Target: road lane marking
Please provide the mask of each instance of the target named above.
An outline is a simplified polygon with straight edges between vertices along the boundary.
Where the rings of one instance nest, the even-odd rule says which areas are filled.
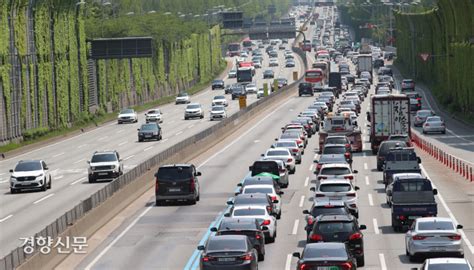
[[[121,146],[127,143],[127,141],[126,141],[119,143],[118,146]]]
[[[300,199],[299,206],[300,208],[303,207],[305,197],[303,194]]]
[[[145,152],[152,149],[154,147],[152,146],[148,147],[143,150]]]
[[[86,177],[83,177],[69,184],[71,185],[71,186],[76,184],[80,182],[81,182],[81,181],[86,179]]]
[[[314,164],[311,164],[309,168],[309,171],[312,171],[314,167]]]
[[[292,254],[288,254],[287,257],[285,265],[285,270],[291,270],[291,264],[292,258]]]
[[[438,188],[438,192],[437,196],[443,206],[451,219],[452,219],[454,223],[459,224],[459,223],[450,209],[447,204],[442,195],[440,193]],[[462,229],[457,230],[459,231],[464,241],[464,242],[468,247],[471,252],[471,254],[474,254],[474,248],[472,244]],[[428,179],[432,179],[427,172],[422,164],[420,164],[420,167],[423,173]],[[433,185],[433,189],[437,187]]]
[[[309,177],[306,177],[304,184],[305,187],[307,187],[309,183]]]
[[[378,223],[376,218],[373,218],[373,222],[374,230],[375,234],[380,234],[380,229],[379,231]]]
[[[176,133],[175,136],[177,136],[183,133],[183,131],[180,131]]]
[[[64,176],[65,175],[61,175],[54,177],[54,180],[62,179]]]
[[[364,169],[367,170],[368,170],[368,164],[366,163],[364,163]]]
[[[132,155],[130,156],[129,156],[123,160],[125,161],[134,157],[136,155]]]
[[[369,205],[371,206],[375,205],[373,203],[373,198],[371,193],[368,194]]]
[[[296,235],[298,230],[299,223],[299,219],[296,219],[294,223],[294,225],[292,231],[292,235]]]
[[[9,181],[8,179],[6,180],[1,180],[0,183],[5,183]]]
[[[54,157],[52,158],[56,157],[60,157],[58,156],[64,155],[64,152],[60,153],[52,156]]]
[[[191,129],[194,125],[195,124],[191,124],[188,128],[189,129]]]
[[[33,203],[33,204],[37,204],[40,203],[40,202],[45,200],[55,195],[54,193],[47,195],[44,197],[34,202]]]
[[[77,147],[79,149],[83,147],[87,146],[87,144],[83,144]]]
[[[108,138],[108,136],[104,136],[100,138],[99,137],[98,141],[104,140]]]
[[[85,270],[89,270],[96,262],[100,260],[105,253],[118,241],[138,222],[138,220],[151,210],[154,207],[148,207],[135,219],[109,244],[91,261],[85,268]]]
[[[75,164],[79,163],[83,161],[85,161],[85,159],[81,159],[75,162],[72,163]]]
[[[11,214],[7,216],[1,219],[0,218],[0,223],[1,223],[11,218],[12,217],[14,216]]]
[[[369,178],[369,176],[365,176],[365,181],[366,185],[370,185]]]
[[[381,270],[387,270],[387,266],[385,260],[384,254],[383,253],[379,253],[379,259],[381,266]]]
[[[167,138],[160,141],[163,142],[161,143],[168,141],[169,138]]]
[[[256,143],[260,142],[260,140],[254,140],[254,143]]]

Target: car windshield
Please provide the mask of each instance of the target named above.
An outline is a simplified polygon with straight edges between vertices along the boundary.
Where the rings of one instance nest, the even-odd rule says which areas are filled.
[[[379,155],[384,155],[392,148],[394,148],[400,145],[400,142],[398,141],[394,141],[390,142],[383,142],[381,146],[380,147],[379,151]]]
[[[109,162],[116,161],[117,159],[115,154],[109,153],[111,154],[97,154],[92,157],[91,162],[92,163],[105,162]]]
[[[323,192],[347,192],[351,190],[351,185],[349,184],[337,183],[339,184],[321,184],[319,188],[320,191]]]
[[[296,133],[284,133],[279,137],[282,139],[299,139],[299,135]]]
[[[332,249],[326,248],[318,248],[306,247],[303,253],[303,259],[312,259],[310,258],[320,259],[325,257],[332,258],[330,257],[344,258],[348,258],[347,253],[345,249],[341,248],[330,248]],[[339,267],[338,267],[334,269],[339,269]]]
[[[320,215],[342,215],[347,214],[345,208],[341,207],[325,206],[323,207],[314,207],[312,210],[312,216],[316,217]]]
[[[155,124],[145,124],[141,126],[140,130],[142,131],[155,130],[157,129],[157,125]]]
[[[265,210],[263,209],[237,209],[233,211],[233,216],[256,216],[265,215]]]
[[[274,150],[272,151],[268,151],[266,155],[267,156],[287,156],[290,154],[286,151],[278,150]]]
[[[417,116],[422,116],[424,117],[429,116],[431,115],[431,111],[426,111],[422,110],[417,112]]]
[[[324,147],[323,152],[323,154],[343,154],[347,151],[346,150],[345,146],[340,146],[336,147]]]
[[[22,172],[29,171],[42,170],[42,167],[40,162],[35,162],[31,161],[33,162],[21,162],[17,164],[14,170],[16,172]]]
[[[206,247],[207,252],[218,251],[231,251],[236,250],[240,251],[247,250],[246,243],[246,242],[241,239],[230,239],[220,240],[222,239],[216,240],[212,239],[208,242],[207,249]]]
[[[125,109],[121,111],[120,114],[131,114],[135,112],[131,109]]]
[[[330,168],[324,168],[321,170],[321,174],[324,175],[340,175],[349,174],[351,173],[349,168],[343,167],[334,167]]]
[[[236,196],[234,200],[234,205],[238,205],[253,204],[268,204],[268,198],[264,197],[256,196],[252,197],[242,196]]]
[[[221,80],[215,80],[211,83],[216,84],[220,84],[224,82]]]
[[[161,112],[158,110],[152,110],[148,111],[148,114],[158,114]]]
[[[246,194],[255,193],[259,193],[268,194],[273,193],[273,189],[271,188],[260,188],[248,187],[246,188],[245,188],[243,193]]]
[[[438,221],[434,222],[432,221],[429,221],[425,222],[419,222],[418,224],[418,228],[416,228],[420,231],[433,230],[454,230],[454,226],[452,222],[448,221]]]
[[[225,96],[216,96],[215,95],[214,100],[218,100],[225,99]]]
[[[352,232],[354,231],[354,227],[352,222],[319,222],[317,223],[318,227],[318,230],[322,233],[329,233],[348,232]]]
[[[224,106],[213,106],[212,109],[212,111],[223,111],[224,110]]]
[[[447,270],[445,269],[454,270],[471,270],[471,268],[466,264],[462,263],[437,263],[433,264],[433,263],[429,265],[429,270]]]
[[[440,122],[441,120],[441,118],[439,117],[430,117],[425,121],[430,122]]]
[[[179,92],[178,97],[186,97],[189,95],[186,93],[180,93]]]
[[[200,108],[200,105],[196,104],[194,105],[189,105],[188,104],[187,109],[196,109]]]

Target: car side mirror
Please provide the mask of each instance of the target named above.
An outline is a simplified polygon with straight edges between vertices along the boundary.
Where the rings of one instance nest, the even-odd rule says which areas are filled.
[[[421,163],[421,159],[422,158],[418,157],[417,158],[418,163]]]
[[[437,189],[433,189],[433,194],[435,195],[439,194],[438,193]]]
[[[275,145],[273,144],[272,143],[271,148],[275,148]]]
[[[138,131],[140,131],[139,127],[137,130]]]
[[[202,245],[198,246],[197,249],[201,251],[205,250],[205,247]]]
[[[309,210],[303,210],[302,213],[308,215],[310,214]]]
[[[195,176],[201,176],[203,174],[201,172],[197,172],[196,171]]]
[[[311,191],[315,192],[316,191],[315,187],[311,187],[310,190]]]
[[[266,155],[262,154],[259,156],[263,157]]]
[[[358,173],[358,170],[353,170],[353,173],[356,174]]]
[[[209,229],[211,230],[209,231],[213,232],[217,232],[217,228],[215,227],[213,227]]]
[[[237,185],[238,187],[242,187],[242,183],[238,183]]]
[[[354,188],[356,191],[361,189],[359,188],[361,187],[356,186]]]
[[[45,166],[47,167],[44,167],[44,170],[49,170],[49,167]]]
[[[392,196],[392,190],[388,190],[386,191],[388,196]]]
[[[283,191],[279,191],[278,193],[279,195],[283,195],[285,193]]]
[[[268,231],[269,228],[267,226],[263,226],[260,228],[264,231]]]
[[[9,172],[12,173],[13,173],[13,169],[10,169]]]
[[[300,259],[301,256],[299,252],[295,252],[291,255],[293,255],[293,257],[295,257],[299,259]]]
[[[230,200],[225,203],[228,205],[232,205],[235,203],[231,200]]]
[[[253,170],[253,166],[249,166],[249,171],[252,171]]]
[[[359,230],[366,230],[367,229],[366,225],[360,225],[359,228]]]
[[[418,268],[414,267],[416,268],[410,268],[410,270],[418,270]]]
[[[273,139],[276,141],[278,141],[278,138]]]
[[[87,164],[90,164],[92,162],[88,160],[87,162],[86,160]]]
[[[458,229],[463,229],[463,225],[459,224],[455,227]]]
[[[224,217],[230,217],[232,215],[230,213],[226,213],[225,212]]]

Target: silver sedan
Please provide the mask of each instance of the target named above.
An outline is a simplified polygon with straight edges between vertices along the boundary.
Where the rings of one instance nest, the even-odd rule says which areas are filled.
[[[449,218],[433,217],[417,218],[405,235],[406,256],[407,254],[412,262],[418,255],[426,255],[449,254],[461,257],[464,255],[462,244],[462,239],[458,229],[462,229],[462,225],[455,225],[453,221]]]
[[[423,134],[426,134],[432,132],[440,132],[443,134],[447,133],[446,132],[446,127],[444,121],[438,116],[429,116],[431,117],[427,117],[425,122],[423,124]]]

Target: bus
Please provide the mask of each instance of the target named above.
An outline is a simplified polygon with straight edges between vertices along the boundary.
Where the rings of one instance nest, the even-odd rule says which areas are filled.
[[[240,56],[241,47],[239,43],[231,43],[228,45],[227,52],[228,50],[227,54],[229,57],[238,56]]]
[[[237,82],[240,83],[251,83],[252,81],[253,76],[253,72],[251,67],[239,67],[237,70]]]
[[[324,75],[322,70],[318,68],[314,69],[311,69],[306,71],[305,74],[305,82],[309,82],[313,84],[315,87],[319,87],[319,88],[324,86]]]
[[[245,38],[242,42],[243,49],[244,48],[248,50],[252,50],[252,46],[253,44],[250,38]]]
[[[304,51],[311,52],[312,48],[311,41],[309,40],[302,40],[304,41],[300,43],[300,48]]]
[[[312,64],[312,67],[317,69],[321,69],[323,73],[324,80],[327,80],[329,76],[330,68],[330,66],[328,62],[324,61],[319,61]]]

